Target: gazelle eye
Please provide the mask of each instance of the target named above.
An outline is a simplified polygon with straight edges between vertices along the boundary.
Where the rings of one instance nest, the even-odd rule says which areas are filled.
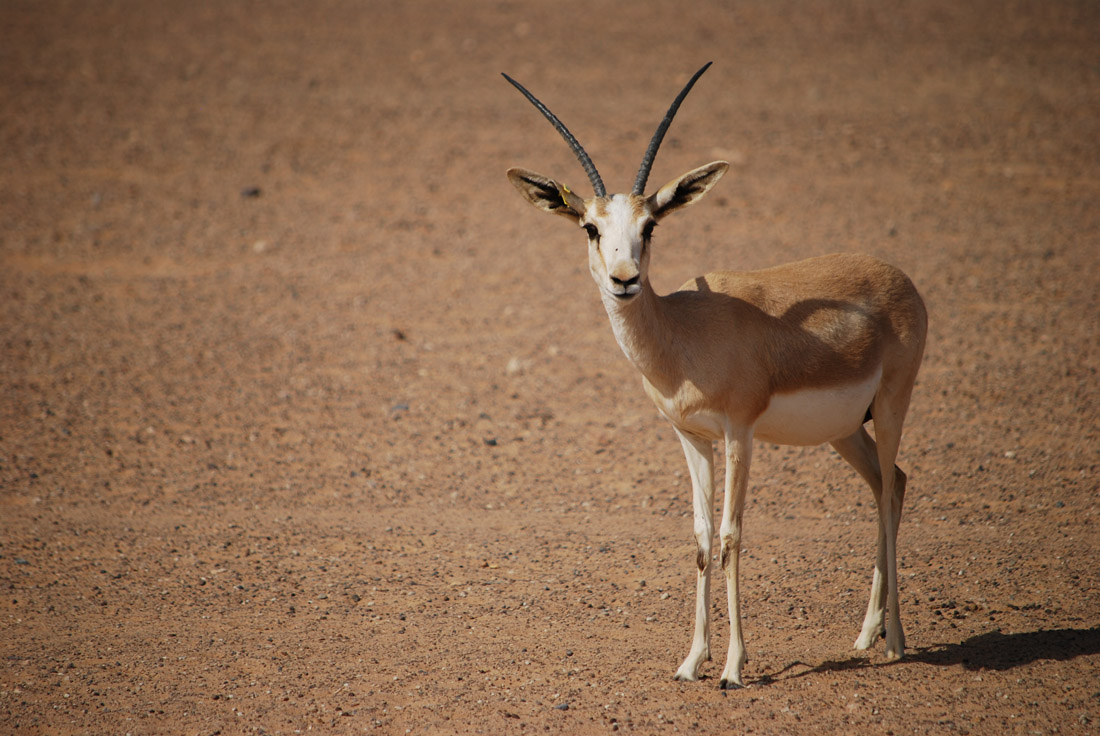
[[[644,225],[642,233],[643,239],[647,241],[651,239],[654,229],[657,224],[655,220],[650,220]]]
[[[598,228],[592,224],[585,224],[584,227],[587,233],[590,240],[599,241],[600,235]]]

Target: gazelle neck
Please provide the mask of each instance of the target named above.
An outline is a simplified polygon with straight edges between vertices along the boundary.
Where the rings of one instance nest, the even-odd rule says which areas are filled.
[[[624,301],[601,291],[601,296],[616,340],[629,361],[651,382],[659,376],[667,376],[676,351],[671,344],[672,335],[663,317],[661,298],[655,293],[647,278],[642,284],[640,292],[632,299]]]

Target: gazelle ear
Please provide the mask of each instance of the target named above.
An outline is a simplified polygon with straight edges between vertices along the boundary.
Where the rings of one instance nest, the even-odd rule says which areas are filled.
[[[584,200],[572,192],[568,187],[549,178],[528,170],[519,168],[511,168],[507,173],[509,179],[519,192],[534,206],[545,211],[565,216],[578,221],[582,218],[585,210]]]
[[[670,182],[648,198],[648,203],[653,216],[659,219],[677,209],[690,205],[706,194],[728,170],[729,164],[723,161],[716,161],[695,169]]]

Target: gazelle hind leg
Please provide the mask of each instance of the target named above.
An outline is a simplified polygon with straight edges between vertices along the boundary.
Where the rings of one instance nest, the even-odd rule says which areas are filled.
[[[878,458],[880,468],[893,468],[895,472],[882,472],[882,489],[879,501],[880,529],[885,532],[885,546],[886,568],[882,571],[886,588],[886,656],[889,661],[899,659],[904,655],[905,640],[900,618],[896,545],[905,485],[904,474],[899,475],[894,462],[900,445],[903,424],[910,396],[907,389],[903,394],[886,395],[882,392],[876,397],[873,407]]]
[[[885,611],[887,595],[884,572],[886,568],[886,546],[885,535],[881,523],[878,523],[878,538],[876,558],[868,604],[861,630],[854,647],[859,650],[869,649],[874,645],[878,638],[885,635]]]
[[[885,617],[888,595],[887,573],[889,562],[887,554],[887,541],[883,525],[880,518],[877,547],[876,560],[868,606],[860,634],[855,643],[855,649],[865,650],[871,648],[879,637],[886,636],[886,621]],[[895,465],[895,478],[893,496],[895,502],[892,507],[894,523],[892,535],[895,540],[899,528],[907,476]],[[904,649],[905,640],[899,617],[898,630],[900,637],[900,649]]]
[[[887,624],[885,619],[888,589],[887,580],[889,563],[887,553],[887,537],[881,514],[883,484],[880,469],[879,453],[876,443],[862,427],[851,436],[832,442],[834,449],[863,477],[870,487],[880,513],[878,528],[876,559],[868,605],[860,634],[854,645],[856,649],[864,650],[873,646],[877,639],[885,634]],[[893,512],[892,534],[896,539],[906,482],[906,475],[894,465],[893,495],[896,502],[891,505]],[[904,637],[902,633],[902,647],[904,647]]]

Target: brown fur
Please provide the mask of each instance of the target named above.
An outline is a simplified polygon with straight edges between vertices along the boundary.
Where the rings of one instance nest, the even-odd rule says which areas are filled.
[[[713,528],[713,440],[726,442],[726,488],[719,536],[731,618],[730,645],[720,685],[740,686],[746,657],[740,623],[739,554],[743,513],[754,431],[782,442],[829,442],[868,481],[879,509],[878,553],[868,609],[856,647],[866,648],[885,632],[888,658],[900,657],[905,645],[899,616],[896,567],[896,537],[906,478],[894,465],[904,420],[924,348],[928,314],[913,283],[898,269],[869,256],[849,254],[825,256],[752,272],[714,272],[692,279],[671,295],[657,296],[648,280],[649,255],[644,226],[700,199],[728,169],[724,162],[715,162],[686,173],[647,198],[636,195],[592,198],[579,204],[559,194],[563,187],[542,176],[518,169],[508,171],[513,184],[536,207],[570,217],[590,231],[589,263],[621,348],[642,375],[646,393],[677,429],[692,476],[698,575],[695,630],[691,650],[675,676],[693,681],[709,655],[709,573]],[[873,415],[877,439],[872,440],[860,423]]]

